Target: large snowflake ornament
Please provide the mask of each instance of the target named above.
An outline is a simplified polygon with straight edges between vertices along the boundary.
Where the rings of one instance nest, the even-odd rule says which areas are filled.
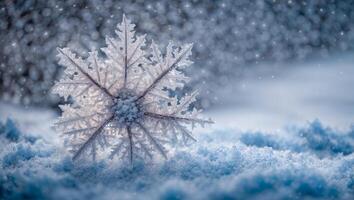
[[[171,97],[169,91],[183,86],[189,80],[181,70],[192,63],[189,59],[191,53],[192,43],[179,47],[170,42],[167,47],[164,56],[153,41],[148,49],[145,44],[145,36],[135,36],[134,26],[124,15],[122,23],[118,25],[116,30],[117,38],[106,37],[107,47],[101,49],[106,56],[102,59],[96,51],[90,52],[87,59],[83,59],[77,56],[67,48],[59,49],[60,64],[66,67],[63,76],[53,87],[53,91],[66,99],[71,96],[73,103],[59,106],[63,112],[61,116],[55,124],[56,129],[65,135],[72,152],[74,160],[84,155],[91,155],[94,160],[98,154],[105,155],[105,149],[109,148],[110,159],[116,156],[128,159],[132,162],[136,158],[152,158],[155,151],[166,159],[167,144],[186,143],[194,140],[188,127],[197,124],[203,125],[212,121],[197,118],[200,110],[192,109],[190,105],[195,99],[197,92],[187,94],[182,98]]]

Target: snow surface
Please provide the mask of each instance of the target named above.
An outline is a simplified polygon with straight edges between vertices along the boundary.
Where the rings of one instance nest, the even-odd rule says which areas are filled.
[[[353,90],[354,80],[354,53],[334,56],[327,59],[314,59],[308,62],[301,62],[289,64],[274,64],[272,63],[255,66],[251,66],[245,71],[241,80],[237,80],[229,83],[228,87],[217,90],[217,106],[212,107],[211,112],[214,120],[218,123],[231,128],[237,128],[243,130],[255,130],[255,129],[272,131],[290,125],[297,125],[301,126],[309,120],[319,119],[326,124],[330,126],[345,130],[354,122],[354,94]]]
[[[0,127],[0,168],[0,199],[148,199],[283,199],[352,199],[354,195],[354,127],[349,127],[347,132],[343,132],[324,126],[318,120],[299,127],[293,127],[271,132],[260,131],[256,132],[238,130],[225,127],[221,124],[196,131],[195,135],[198,141],[189,147],[176,151],[172,150],[168,160],[145,164],[136,162],[133,167],[115,161],[104,161],[77,163],[72,162],[70,156],[65,150],[59,137],[50,127],[50,123],[57,115],[49,111],[43,110],[18,108],[5,104],[1,104],[1,119],[3,123]],[[4,119],[11,114],[17,127],[9,120]],[[12,133],[19,133],[18,139],[13,139]]]

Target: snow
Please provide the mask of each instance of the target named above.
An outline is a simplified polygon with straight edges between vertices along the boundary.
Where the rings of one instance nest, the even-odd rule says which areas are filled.
[[[221,90],[217,90],[217,105],[210,109],[215,121],[231,128],[237,128],[243,130],[252,130],[256,129],[273,131],[288,125],[301,125],[307,122],[316,119],[320,119],[324,124],[341,129],[347,129],[353,123],[354,111],[353,107],[354,103],[354,94],[352,88],[354,84],[353,73],[354,75],[354,61],[353,52],[348,54],[334,55],[326,59],[315,58],[308,62],[295,62],[281,65],[272,63],[252,66],[247,70],[245,70],[243,77],[239,80],[230,81],[229,85]]]
[[[323,199],[350,199],[353,195],[354,159],[353,154],[344,154],[327,149],[320,149],[323,154],[317,154],[319,149],[300,145],[296,147],[293,142],[279,137],[272,145],[266,145],[254,139],[252,144],[239,139],[239,135],[251,135],[256,138],[261,136],[268,141],[268,137],[246,132],[242,133],[230,130],[222,131],[217,129],[207,133],[199,133],[198,142],[185,149],[181,150],[164,162],[148,165],[137,163],[133,167],[107,162],[86,163],[76,164],[71,161],[69,154],[55,150],[57,146],[42,141],[46,136],[39,138],[32,145],[23,139],[25,132],[21,137],[19,142],[7,142],[0,152],[0,159],[2,163],[0,174],[0,197],[8,199],[24,198],[61,199],[92,199],[96,198],[105,199],[119,198],[126,199],[222,199],[228,198],[235,199],[255,198],[270,199],[280,199],[285,198],[296,199],[300,198]],[[293,135],[294,138],[302,139],[301,132],[308,132],[315,133],[319,123],[315,122],[295,131],[299,135]],[[337,137],[341,134],[334,131],[330,133]],[[318,142],[322,145],[327,146],[327,142]],[[283,147],[278,149],[277,145]]]
[[[11,141],[18,141],[20,133],[18,129],[16,127],[14,123],[11,119],[7,119],[6,123],[5,124],[0,126],[0,131],[1,129],[2,134],[4,134],[7,139]]]
[[[137,120],[139,121],[143,116],[144,115],[143,106],[138,103],[135,102],[136,98],[137,97],[133,95],[128,92],[121,92],[120,96],[115,100],[115,103],[112,108],[114,111],[114,116],[117,121],[117,124],[123,124],[124,127],[124,123],[132,124],[133,122]]]

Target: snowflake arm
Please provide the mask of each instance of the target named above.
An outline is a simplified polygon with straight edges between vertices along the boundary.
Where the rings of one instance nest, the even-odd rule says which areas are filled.
[[[75,54],[73,54],[70,50],[66,48],[62,49],[58,48],[58,50],[60,53],[61,62],[63,63],[67,63],[66,66],[71,66],[67,68],[66,73],[68,73],[74,77],[72,80],[75,82],[71,82],[71,84],[84,84],[89,85],[82,91],[87,92],[90,87],[93,86],[97,87],[100,90],[107,95],[111,97],[113,97],[113,96],[106,88],[101,85],[91,76],[89,72],[84,70],[84,68],[88,68],[87,64],[80,58],[76,58]],[[94,67],[97,74],[97,78],[100,82],[100,79],[98,71],[97,61],[95,58],[95,63]],[[64,83],[66,83],[70,84],[70,80],[71,79],[65,79]],[[77,73],[81,76],[77,78],[75,78],[75,73]],[[96,55],[95,53],[91,53],[90,55],[91,57]],[[79,92],[79,96],[83,94]],[[61,81],[57,84],[62,84]],[[76,83],[74,80],[76,79]],[[83,81],[86,80],[86,82]]]
[[[77,151],[74,153],[73,160],[77,159],[82,153],[84,151],[88,148],[89,145],[94,145],[92,146],[92,150],[93,160],[95,157],[96,153],[96,149],[93,142],[97,139],[100,134],[102,134],[103,130],[106,126],[106,125],[112,121],[113,117],[112,115],[111,117],[106,120],[104,120],[104,122],[97,127],[93,127],[95,128],[95,131],[87,138],[83,144],[81,144]]]
[[[203,124],[209,123],[213,123],[213,121],[209,120],[198,119],[192,118],[182,117],[170,115],[166,115],[154,113],[146,112],[148,113],[143,113],[146,115],[150,117],[165,120],[182,121],[187,122]]]
[[[137,123],[139,127],[145,134],[148,138],[149,140],[162,156],[166,159],[167,159],[167,156],[164,149],[161,144],[160,145],[157,141],[151,134],[141,123]]]
[[[175,51],[173,54],[172,51],[173,45],[174,44],[170,43],[167,48],[167,56],[164,63],[158,63],[158,64],[161,68],[157,75],[152,82],[142,93],[138,98],[139,99],[143,98],[146,95],[152,90],[157,87],[162,80],[167,77],[168,74],[175,70],[177,66],[181,66],[188,65],[191,63],[188,58],[191,54],[192,44],[188,44],[183,47],[182,47],[180,51]],[[157,59],[156,57],[156,60],[160,60],[159,55]]]
[[[128,127],[126,127],[127,132],[129,140],[129,159],[132,164],[133,158],[133,142],[131,128],[129,125]]]
[[[131,89],[134,85],[134,80],[138,78],[143,73],[139,65],[145,64],[147,61],[145,57],[146,53],[142,49],[145,44],[145,35],[141,36],[135,36],[134,26],[123,14],[123,19],[122,23],[117,26],[116,35],[117,33],[118,38],[106,38],[107,47],[102,49],[108,57],[108,61],[107,62],[114,66],[123,72],[120,77],[121,83],[120,81],[119,89],[123,88],[127,88]]]

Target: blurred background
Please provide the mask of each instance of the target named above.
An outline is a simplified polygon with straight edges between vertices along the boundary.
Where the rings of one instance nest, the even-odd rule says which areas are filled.
[[[199,105],[217,114],[213,117],[235,121],[241,126],[266,126],[270,124],[285,124],[281,121],[304,120],[319,118],[340,124],[348,124],[354,115],[354,98],[352,87],[354,83],[354,62],[352,58],[354,43],[354,2],[349,0],[306,0],[302,1],[270,0],[207,0],[177,1],[79,0],[58,1],[54,0],[2,0],[0,5],[0,101],[14,104],[56,108],[59,98],[50,94],[50,89],[63,68],[57,64],[56,47],[69,46],[84,57],[90,49],[104,47],[104,37],[113,35],[117,23],[121,21],[123,12],[137,25],[137,34],[147,34],[149,40],[153,39],[159,43],[162,49],[170,39],[181,43],[194,42],[193,58],[195,62],[188,72],[193,80],[186,90],[191,87],[200,89],[201,95]]]
[[[139,0],[0,0],[0,199],[116,199],[231,199],[354,199],[354,0],[169,0],[145,1]],[[57,62],[57,47],[69,47],[85,58],[92,49],[105,46],[105,35],[113,36],[117,23],[121,22],[124,13],[134,23],[138,34],[147,34],[148,41],[155,40],[163,49],[170,39],[179,43],[194,42],[192,59],[195,63],[186,71],[193,80],[184,88],[180,88],[175,94],[179,95],[193,88],[201,90],[196,106],[203,107],[205,116],[215,121],[213,125],[192,130],[198,141],[187,147],[173,146],[167,160],[157,160],[151,164],[138,163],[134,166],[115,160],[75,163],[71,159],[72,155],[64,148],[66,140],[51,127],[60,114],[58,106],[63,101],[51,93],[50,89],[64,69]]]

